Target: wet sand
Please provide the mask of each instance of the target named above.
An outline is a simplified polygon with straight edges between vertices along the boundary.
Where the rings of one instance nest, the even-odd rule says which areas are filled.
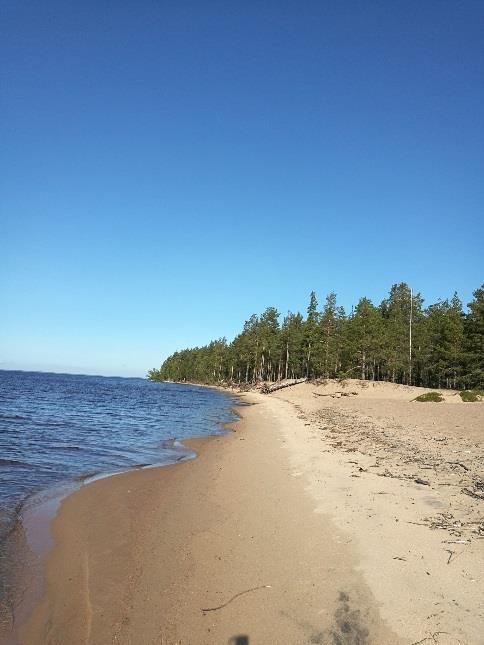
[[[243,418],[228,435],[190,442],[199,455],[196,460],[166,467],[134,471],[89,484],[66,499],[53,523],[55,545],[46,566],[46,593],[29,621],[21,628],[21,642],[29,645],[52,644],[219,644],[285,644],[396,645],[400,643],[477,644],[483,643],[484,620],[482,612],[483,544],[476,521],[484,503],[460,492],[480,476],[482,408],[471,405],[416,408],[408,393],[395,395],[388,389],[341,398],[315,396],[332,392],[331,387],[303,384],[269,395],[250,393],[243,397],[254,405],[241,408]],[[440,472],[436,464],[425,486],[414,482],[428,462],[426,427],[441,454],[447,450],[470,470],[456,474],[452,464]],[[458,432],[451,433],[452,408],[460,408]],[[446,516],[448,526],[431,528],[431,519]],[[407,449],[422,460],[409,461]],[[432,415],[440,419],[437,430]]]

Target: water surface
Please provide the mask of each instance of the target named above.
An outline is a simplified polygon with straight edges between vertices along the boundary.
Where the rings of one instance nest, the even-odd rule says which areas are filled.
[[[231,409],[235,402],[229,395],[215,390],[193,386],[153,382],[138,378],[103,377],[15,371],[0,371],[0,542],[5,535],[23,503],[34,494],[62,483],[96,474],[113,472],[144,464],[169,463],[189,454],[175,441],[222,432],[222,425],[235,419]]]

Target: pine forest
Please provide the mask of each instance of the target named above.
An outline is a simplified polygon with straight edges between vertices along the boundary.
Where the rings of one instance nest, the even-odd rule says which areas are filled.
[[[320,308],[315,292],[311,292],[306,314],[288,312],[283,318],[274,307],[269,307],[260,315],[252,315],[231,343],[222,337],[202,347],[196,347],[175,352],[164,361],[160,368],[149,370],[149,379],[210,384],[224,383],[249,384],[301,378],[316,379],[341,378],[357,378],[437,388],[482,388],[484,384],[484,284],[476,289],[465,313],[458,295],[425,307],[421,294],[414,294],[406,283],[394,284],[387,297],[378,306],[363,296],[349,314],[338,304],[336,294],[331,291]]]

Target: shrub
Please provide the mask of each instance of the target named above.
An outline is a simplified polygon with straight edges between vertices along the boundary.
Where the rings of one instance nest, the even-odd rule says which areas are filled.
[[[482,390],[464,390],[459,393],[462,400],[462,401],[467,402],[477,402],[482,400],[483,392]]]
[[[422,402],[441,402],[444,400],[442,394],[438,392],[433,391],[435,392],[430,392],[420,395],[414,399],[415,401]]]

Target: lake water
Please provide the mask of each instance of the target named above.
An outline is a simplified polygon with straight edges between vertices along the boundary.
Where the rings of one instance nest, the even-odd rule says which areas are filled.
[[[73,480],[81,480],[94,474],[109,473],[141,465],[170,463],[192,455],[177,442],[188,437],[198,437],[223,432],[223,424],[236,419],[231,409],[237,403],[233,397],[218,391],[194,386],[154,382],[136,378],[103,377],[16,371],[0,371],[0,542],[4,539],[25,503],[33,494]]]

